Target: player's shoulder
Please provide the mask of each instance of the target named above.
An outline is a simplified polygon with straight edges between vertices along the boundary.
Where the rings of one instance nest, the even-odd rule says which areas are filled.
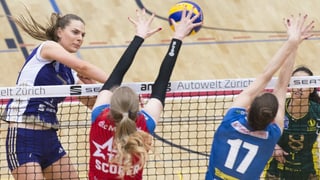
[[[41,44],[45,45],[43,46],[48,46],[48,47],[52,46],[53,47],[58,46],[62,46],[60,44],[56,42],[51,40],[46,40],[48,41],[43,41]]]
[[[147,121],[150,117],[150,115],[144,111],[140,111],[139,110],[138,115],[136,119],[136,124],[145,124],[146,123],[146,119]]]
[[[54,54],[58,53],[58,55],[61,51],[62,50],[64,49],[59,43],[51,40],[47,40],[47,41],[42,42],[40,46],[41,48],[42,49],[46,51],[47,53],[51,53],[50,52]]]
[[[312,100],[310,100],[310,106],[318,108],[320,108],[320,102],[316,102]]]
[[[227,110],[226,116],[230,116],[239,115],[244,116],[248,113],[246,113],[246,109],[242,107],[233,106],[231,107]]]
[[[313,114],[319,117],[320,115],[320,103],[312,101],[310,101],[309,110],[311,112],[313,112]]]

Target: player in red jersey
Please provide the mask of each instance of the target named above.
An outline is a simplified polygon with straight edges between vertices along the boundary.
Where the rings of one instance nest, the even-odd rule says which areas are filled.
[[[150,30],[150,25],[153,19],[154,15],[149,18],[145,18],[145,10],[137,13],[137,20],[129,19],[135,26],[137,31],[134,38],[126,50],[113,70],[109,78],[103,86],[98,96],[92,111],[92,126],[90,132],[90,156],[89,179],[93,180],[108,179],[108,180],[115,179],[142,179],[143,170],[152,142],[152,137],[151,135],[154,131],[164,106],[166,91],[180,48],[182,44],[182,39],[187,36],[194,27],[201,25],[201,23],[193,23],[198,16],[191,17],[192,13],[188,13],[185,9],[182,14],[182,19],[179,23],[173,22],[175,29],[168,51],[162,63],[156,80],[152,87],[152,91],[150,99],[143,109],[140,108],[138,95],[130,88],[126,86],[120,86],[124,76],[132,63],[137,51],[145,39],[150,36],[159,31],[159,29]]]

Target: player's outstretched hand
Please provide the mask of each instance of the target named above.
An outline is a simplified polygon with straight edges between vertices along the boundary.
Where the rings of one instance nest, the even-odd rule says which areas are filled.
[[[314,21],[311,21],[309,24],[305,25],[305,21],[306,21],[308,16],[306,15],[307,14],[303,15],[300,14],[296,17],[292,15],[291,16],[290,18],[285,18],[284,20],[284,24],[287,29],[287,32],[289,40],[292,41],[299,43],[300,43],[305,39],[309,38],[309,37],[313,36],[312,29],[313,31],[314,25]]]
[[[156,33],[157,32],[158,32],[163,28],[158,27],[158,28],[151,29],[150,25],[151,25],[155,15],[153,14],[149,17],[148,18],[145,9],[141,9],[143,10],[137,10],[136,13],[137,17],[134,19],[130,17],[128,18],[130,22],[131,22],[135,25],[136,29],[136,35],[144,39],[149,37]]]
[[[188,11],[186,6],[182,12],[181,20],[178,22],[174,21],[176,20],[170,19],[174,27],[174,34],[173,38],[175,38],[181,40],[187,36],[188,36],[192,29],[193,29],[198,26],[202,25],[202,22],[196,23],[193,22],[200,16],[202,12],[192,17],[192,10],[190,10]]]

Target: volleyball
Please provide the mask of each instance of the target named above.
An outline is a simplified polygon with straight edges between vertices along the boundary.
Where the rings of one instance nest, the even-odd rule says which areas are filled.
[[[193,10],[192,11],[192,17],[199,14],[200,12],[200,16],[194,21],[194,23],[198,23],[203,21],[203,14],[201,9],[199,5],[192,1],[181,1],[172,6],[169,11],[169,16],[168,18],[169,24],[172,30],[174,31],[174,27],[170,19],[172,19],[176,21],[174,22],[178,22],[181,20],[182,12],[186,6],[187,11]],[[201,26],[197,26],[199,27],[195,27],[190,33],[190,34],[194,34],[198,32],[201,28]]]

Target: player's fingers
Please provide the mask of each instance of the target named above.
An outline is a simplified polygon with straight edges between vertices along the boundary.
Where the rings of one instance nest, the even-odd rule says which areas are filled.
[[[283,18],[283,24],[287,29],[288,27],[287,19],[288,20],[287,18]]]
[[[172,22],[173,27],[175,27],[177,23],[176,22],[174,19],[170,18],[171,24]]]
[[[193,23],[192,27],[193,25],[193,28],[192,29],[196,27],[200,26],[204,23],[202,22],[198,22],[200,23]]]
[[[186,15],[187,11],[187,6],[184,6],[184,8],[182,12],[181,19],[184,19]]]
[[[311,21],[308,25],[304,27],[303,32],[310,32],[314,27],[315,22],[313,21]]]
[[[192,17],[190,20],[193,22],[199,17],[200,17],[202,12],[199,12],[199,13]]]
[[[130,17],[128,17],[128,19],[132,24],[137,25],[137,22],[133,19]]]
[[[147,23],[150,24],[151,24],[154,19],[155,15],[153,12],[150,18],[149,18]]]
[[[195,8],[196,7],[192,7],[190,10],[186,11],[187,13],[186,17],[187,19],[191,19],[191,17]]]
[[[158,28],[156,28],[152,30],[148,33],[149,35],[149,36],[154,34],[162,30],[162,28],[160,27]]]
[[[145,7],[144,9],[143,7],[141,11],[142,15],[145,15],[146,13]]]

